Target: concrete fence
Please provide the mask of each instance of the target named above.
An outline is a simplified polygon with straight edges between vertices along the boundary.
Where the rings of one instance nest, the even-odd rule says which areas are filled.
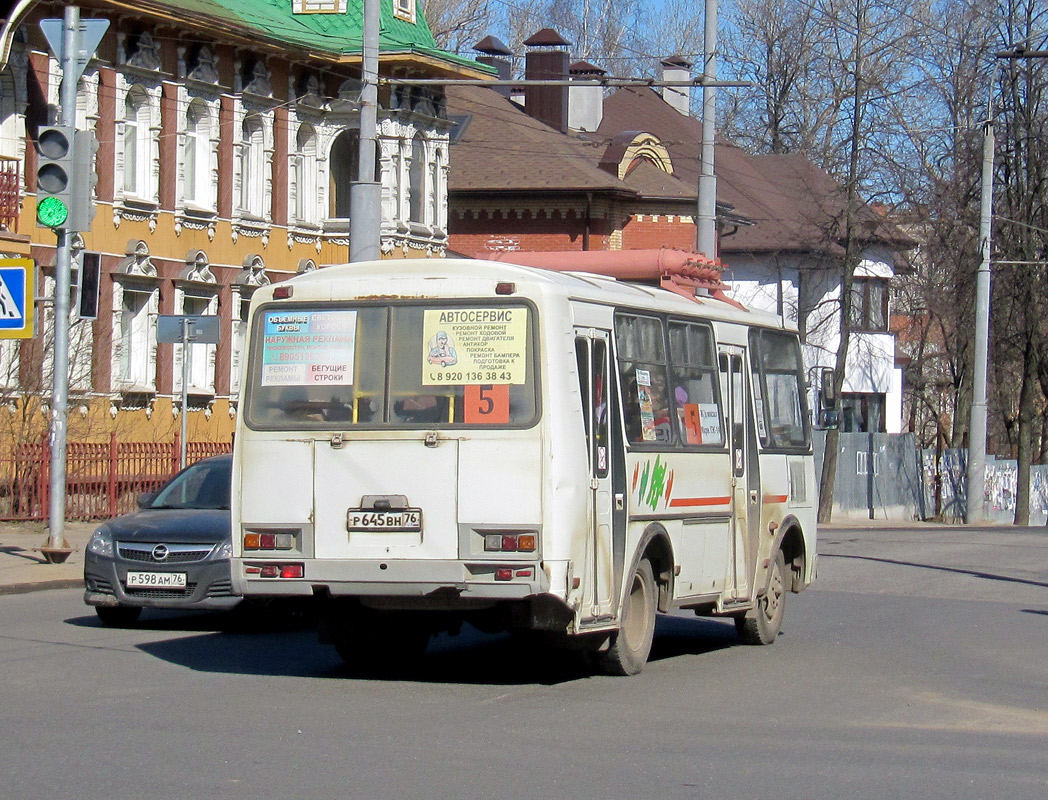
[[[966,474],[966,451],[954,449],[939,452],[917,448],[912,434],[841,433],[839,439],[839,452],[834,495],[834,519],[922,520],[963,521],[967,510]],[[987,456],[984,518],[997,523],[1010,523],[1014,520],[1018,462]],[[1030,521],[1032,525],[1048,525],[1048,465],[1034,465],[1031,470],[1031,494]],[[825,431],[815,433],[816,469],[820,475],[825,442]]]

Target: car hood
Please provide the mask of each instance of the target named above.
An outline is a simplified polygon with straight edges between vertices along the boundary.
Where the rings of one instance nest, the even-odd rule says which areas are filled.
[[[220,542],[231,534],[230,510],[194,509],[145,509],[107,521],[101,527],[120,541],[208,542]]]

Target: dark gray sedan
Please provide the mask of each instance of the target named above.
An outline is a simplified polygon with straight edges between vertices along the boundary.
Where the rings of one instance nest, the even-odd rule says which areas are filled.
[[[104,625],[134,624],[143,608],[188,609],[229,609],[241,600],[233,594],[230,571],[231,540],[230,519],[231,456],[223,455],[201,460],[182,470],[156,492],[139,498],[140,510],[106,521],[94,532],[85,554],[85,602],[93,607]]]

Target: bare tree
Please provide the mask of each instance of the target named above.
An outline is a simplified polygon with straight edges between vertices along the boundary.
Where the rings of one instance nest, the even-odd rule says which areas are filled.
[[[449,52],[459,53],[470,48],[490,32],[493,21],[489,3],[485,0],[423,0],[423,13],[438,45]]]

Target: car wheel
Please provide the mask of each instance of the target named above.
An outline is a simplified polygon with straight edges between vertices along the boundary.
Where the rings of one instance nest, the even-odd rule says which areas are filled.
[[[133,625],[140,617],[142,610],[140,607],[127,606],[96,606],[95,610],[99,619],[105,626],[112,627],[125,627]]]
[[[639,673],[648,659],[653,639],[656,614],[656,587],[651,562],[644,558],[638,565],[632,576],[628,592],[621,612],[619,630],[614,634],[610,647],[598,656],[598,664],[607,674],[624,676]]]
[[[766,645],[774,642],[780,631],[784,615],[786,591],[785,573],[786,575],[785,561],[781,551],[777,551],[771,565],[771,574],[767,592],[758,598],[755,608],[748,612],[735,617],[735,624],[740,641],[749,645]]]

